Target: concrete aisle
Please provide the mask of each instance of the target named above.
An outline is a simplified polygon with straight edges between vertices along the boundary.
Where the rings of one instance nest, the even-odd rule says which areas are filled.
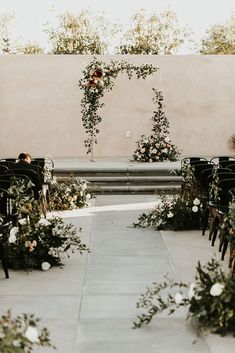
[[[64,269],[53,268],[47,272],[11,272],[11,279],[7,282],[1,275],[0,286],[0,295],[1,311],[11,308],[14,314],[25,312],[34,312],[50,330],[53,341],[58,348],[57,353],[171,353],[232,353],[234,348],[234,339],[230,337],[222,338],[212,335],[205,339],[198,339],[195,331],[191,324],[185,320],[185,311],[178,312],[174,317],[163,314],[149,325],[135,331],[131,327],[137,313],[135,304],[139,296],[153,281],[160,280],[166,272],[172,277],[192,281],[195,270],[195,265],[198,259],[205,261],[214,253],[205,237],[201,237],[200,232],[162,233],[147,229],[136,229],[129,227],[141,212],[141,208],[149,208],[154,196],[136,195],[113,195],[111,196],[98,196],[93,208],[64,213],[67,221],[83,227],[82,240],[88,242],[92,253],[88,255],[76,255],[67,260]],[[53,350],[39,349],[35,353],[49,353]],[[197,337],[197,344],[192,343]]]

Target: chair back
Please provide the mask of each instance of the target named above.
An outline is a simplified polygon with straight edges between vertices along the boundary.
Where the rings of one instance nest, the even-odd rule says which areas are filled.
[[[224,179],[219,182],[219,190],[218,197],[220,206],[228,206],[230,201],[232,200],[232,196],[230,192],[229,191],[234,188],[235,188],[235,175],[234,173],[234,177],[229,179]]]
[[[2,174],[8,170],[8,167],[4,165],[1,165],[0,163],[0,174]]]
[[[210,165],[208,161],[201,161],[204,162],[199,164],[197,163],[193,165],[194,169],[194,173],[196,181],[199,182],[200,176],[203,170],[204,170],[208,169],[208,166],[212,165],[211,166],[212,166],[213,169],[213,165],[211,163]],[[210,169],[212,167],[209,167]]]
[[[226,179],[228,179],[235,178],[235,173],[234,173],[230,170],[226,168],[225,170],[221,168],[219,169],[216,170],[216,171],[219,181]],[[211,184],[209,183],[213,182],[214,178],[214,174],[212,174],[208,176],[208,183]]]
[[[234,159],[233,157],[229,156],[214,156],[210,161],[216,164],[219,164],[224,161],[229,161],[230,159]]]
[[[230,165],[235,164],[235,158],[233,159],[231,159],[223,161],[220,162],[219,165],[224,168],[228,167]]]
[[[233,171],[231,172],[235,172],[235,163],[234,164],[230,164],[226,167],[231,170]]]

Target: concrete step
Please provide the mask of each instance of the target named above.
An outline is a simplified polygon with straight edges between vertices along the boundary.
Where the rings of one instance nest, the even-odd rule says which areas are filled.
[[[169,163],[165,164],[151,164],[147,163],[143,164],[128,164],[118,165],[108,163],[101,165],[96,164],[82,165],[78,166],[74,165],[69,167],[57,167],[54,172],[58,180],[62,180],[72,175],[75,177],[83,178],[90,182],[89,190],[97,194],[102,193],[108,194],[145,193],[149,194],[161,191],[179,192],[181,185],[181,177],[173,175],[171,171],[179,167],[174,164],[172,169],[169,168]]]
[[[180,192],[181,187],[182,186],[173,184],[171,185],[141,185],[143,186],[138,185],[132,186],[134,185],[110,185],[95,187],[95,185],[89,187],[89,191],[94,193],[97,194],[130,194],[128,193],[137,194],[152,194],[161,192],[178,193]]]

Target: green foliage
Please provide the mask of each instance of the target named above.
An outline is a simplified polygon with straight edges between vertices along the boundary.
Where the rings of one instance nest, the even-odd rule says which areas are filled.
[[[35,346],[47,347],[51,347],[55,348],[52,344],[49,335],[48,329],[44,328],[39,331],[38,326],[39,319],[32,315],[24,314],[15,318],[12,316],[10,311],[8,311],[0,317],[0,352],[9,353],[31,353]]]
[[[28,270],[37,269],[43,269],[42,263],[47,263],[51,266],[61,266],[63,263],[63,259],[67,254],[68,258],[71,252],[79,251],[81,254],[89,249],[83,244],[79,236],[78,236],[76,228],[71,224],[65,224],[61,218],[56,217],[48,220],[46,219],[39,219],[36,223],[36,217],[19,220],[18,226],[11,229],[10,238],[11,234],[15,234],[15,239],[9,238],[9,243],[7,247],[7,251],[9,267],[16,269],[24,269]]]
[[[202,40],[201,45],[200,54],[207,55],[235,55],[235,16],[233,15],[224,23],[214,25],[209,28],[206,32],[206,36]]]
[[[175,161],[179,155],[179,151],[176,146],[172,144],[169,135],[169,122],[165,114],[164,110],[163,101],[163,97],[162,92],[155,89],[153,89],[155,96],[153,99],[154,104],[156,104],[156,109],[152,118],[153,123],[152,130],[153,134],[149,137],[142,135],[141,140],[137,142],[137,148],[133,154],[133,160],[140,162],[153,162],[164,161],[168,160],[171,161]]]
[[[14,178],[8,191],[12,198],[12,206],[18,215],[16,225],[10,229],[8,241],[5,245],[9,267],[17,269],[24,269],[28,270],[35,269],[44,269],[46,263],[46,269],[52,266],[61,266],[65,255],[69,256],[71,252],[79,251],[82,253],[89,250],[86,245],[82,243],[81,239],[77,232],[76,228],[71,224],[65,224],[61,218],[56,217],[48,220],[42,217],[42,211],[40,202],[34,200],[32,192],[31,183],[26,180]]]
[[[182,197],[182,195],[176,195],[174,196],[163,196],[157,200],[156,204],[154,209],[146,213],[142,213],[138,218],[137,222],[134,222],[134,227],[143,227],[141,228],[152,227],[158,230],[168,229],[176,231],[178,230],[197,229],[200,227],[200,221],[201,213],[199,205],[200,205],[200,201],[198,198],[188,197]]]
[[[137,222],[133,223],[134,227],[143,227],[141,228],[152,227],[158,230],[165,229],[176,230],[199,229],[201,221],[200,194],[194,184],[195,182],[195,178],[193,172],[193,168],[187,163],[183,161],[181,171],[182,183],[181,194],[172,196],[168,195],[161,196],[156,202],[154,209],[143,213],[139,216]]]
[[[93,54],[97,55],[106,53],[109,39],[111,37],[118,31],[117,25],[111,26],[102,14],[97,15],[88,10],[82,10],[78,15],[72,14],[67,12],[59,16],[59,25],[57,29],[52,28],[48,25],[45,31],[48,35],[53,48],[52,50],[52,54]]]
[[[121,45],[117,49],[118,53],[123,54],[150,54],[154,55],[165,54],[165,55],[177,53],[178,49],[183,45],[191,33],[188,28],[180,26],[175,12],[171,10],[165,10],[159,14],[149,13],[145,10],[141,10],[132,17],[131,26],[129,30],[124,35],[121,41]]]
[[[83,76],[78,85],[83,92],[83,97],[81,102],[82,112],[82,121],[88,137],[85,141],[85,146],[87,149],[87,153],[91,153],[93,142],[97,143],[96,137],[99,132],[98,126],[102,120],[102,117],[98,114],[98,110],[104,107],[104,103],[99,101],[103,97],[106,91],[110,91],[113,89],[115,80],[120,73],[126,73],[129,79],[131,79],[135,73],[137,79],[143,78],[144,79],[151,75],[159,69],[150,64],[137,65],[131,64],[125,61],[117,61],[111,60],[110,64],[98,60],[95,57],[83,71]]]
[[[188,285],[184,283],[171,281],[167,278],[162,283],[154,283],[140,298],[137,304],[137,307],[146,309],[144,313],[138,316],[138,320],[134,324],[135,329],[151,322],[152,318],[157,314],[167,309],[170,316],[179,306],[188,306],[188,318],[195,319],[201,329],[202,328],[215,333],[225,334],[228,331],[232,331],[235,335],[235,276],[231,273],[226,273],[221,269],[220,265],[215,259],[211,259],[205,266],[201,266],[199,261],[196,269],[195,282]]]
[[[49,182],[50,205],[52,210],[71,210],[76,208],[80,208],[89,206],[87,200],[91,199],[91,195],[87,192],[87,185],[88,185],[87,181],[79,178],[71,177],[66,179],[62,182],[58,182],[54,179]]]

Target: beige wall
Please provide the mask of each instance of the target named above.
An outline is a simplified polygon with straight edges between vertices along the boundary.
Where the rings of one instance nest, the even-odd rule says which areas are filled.
[[[157,73],[145,80],[139,79],[128,80],[125,75],[120,75],[112,92],[106,94],[104,100],[105,106],[102,110],[103,121],[100,126],[101,131],[98,137],[98,143],[95,147],[95,156],[131,156],[136,142],[142,134],[150,134],[151,126],[151,119],[154,107],[152,103],[153,92],[152,87],[161,88],[164,94],[167,115],[170,123],[171,138],[182,151],[182,155],[212,155],[229,153],[227,142],[230,135],[235,132],[235,56],[117,56],[116,59],[125,59],[138,64],[145,63],[151,63],[160,67],[161,74]],[[77,85],[83,69],[92,58],[88,56],[40,56],[6,56],[0,56],[0,136],[0,156],[15,156],[22,151],[28,151],[35,156],[50,155],[56,157],[70,157],[87,156],[83,143],[85,136],[82,124],[80,108],[81,92]],[[125,137],[126,130],[131,130],[131,138]],[[103,59],[109,61],[112,57],[107,57]]]

